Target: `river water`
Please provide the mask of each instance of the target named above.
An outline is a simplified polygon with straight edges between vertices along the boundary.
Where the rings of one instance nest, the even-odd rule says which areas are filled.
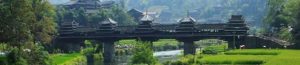
[[[179,57],[178,56],[183,54],[180,52],[183,52],[183,50],[171,50],[169,51],[163,51],[155,52],[153,55],[157,58],[160,63],[163,63],[167,61],[175,61],[179,60]]]
[[[181,52],[184,50],[170,50],[168,51],[162,51],[154,52],[153,55],[157,58],[160,63],[163,63],[167,61],[175,61],[179,60],[179,57],[178,56],[183,54]],[[115,58],[116,62],[116,64],[119,65],[128,65],[128,61],[129,63],[130,61],[131,56],[127,55],[129,56],[116,56],[116,60]]]

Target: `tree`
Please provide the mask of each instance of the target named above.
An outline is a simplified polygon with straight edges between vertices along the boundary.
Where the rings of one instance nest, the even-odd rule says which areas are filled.
[[[56,28],[55,17],[56,15],[54,7],[50,4],[49,3],[47,0],[46,1],[44,0],[32,0],[32,6],[34,14],[35,14],[36,20],[37,21],[33,22],[32,27],[32,32],[34,36],[34,42],[46,43],[50,43],[52,39],[53,35],[55,35],[56,31],[56,30],[55,26]]]
[[[292,35],[294,39],[294,41],[296,44],[295,43],[296,48],[300,48],[300,40],[299,42],[300,36],[299,37],[300,31],[299,33],[300,29],[300,25],[299,27],[300,23],[300,1],[298,0],[288,0],[287,4],[285,6],[284,11],[291,20],[292,22],[289,24],[294,27],[293,28],[292,34],[294,35]]]
[[[280,18],[277,16],[281,13],[282,9],[283,5],[284,7],[284,1],[286,0],[268,0],[268,6],[267,15],[264,19],[264,24],[263,28],[264,26],[263,30],[264,29],[263,33],[270,33],[271,31],[270,27],[271,28],[274,27],[281,28],[276,26],[281,24],[281,23],[273,19]],[[280,20],[282,19],[277,19]]]
[[[32,8],[30,4],[31,2],[28,0],[3,0],[1,3],[1,15],[4,15],[2,16],[1,17],[1,21],[0,19],[1,25],[1,30],[0,34],[3,40],[0,41],[3,42],[8,42],[12,44],[12,45],[16,45],[20,46],[20,42],[25,43],[31,40],[32,40],[32,38],[30,32],[31,31],[30,26],[32,21],[35,21],[35,17],[32,11]]]
[[[1,25],[0,29],[1,29],[0,35],[1,37],[1,42],[11,42],[15,44],[15,43],[31,41],[35,42],[48,43],[51,41],[52,37],[56,31],[55,26],[56,28],[55,17],[54,19],[55,13],[54,8],[49,4],[47,0],[3,0],[1,3],[1,11],[0,11],[3,16],[2,15],[0,19]]]
[[[278,29],[279,30],[275,31],[275,34],[279,36],[278,37],[286,41],[295,42],[296,42],[296,46],[300,47],[299,41],[296,40],[300,39],[298,35],[299,35],[299,32],[298,32],[300,29],[299,24],[300,18],[299,20],[300,14],[300,1],[298,0],[269,0],[269,11],[268,15],[265,19],[265,21],[269,28],[272,27],[274,27]],[[290,31],[290,28],[287,27],[293,27],[293,31]],[[267,27],[266,29],[268,29]]]
[[[132,58],[131,59],[131,63],[134,64],[142,64],[155,65],[157,62],[156,58],[153,56],[153,51],[151,47],[151,44],[149,43],[137,43],[134,49],[134,54]]]

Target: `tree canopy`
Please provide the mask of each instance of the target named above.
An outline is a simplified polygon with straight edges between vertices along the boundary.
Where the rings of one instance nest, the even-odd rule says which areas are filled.
[[[2,0],[0,7],[1,16],[0,17],[1,26],[0,27],[0,35],[1,39],[0,42],[18,43],[31,42],[50,43],[51,40],[56,31],[55,15],[55,11],[53,6],[49,4],[47,0]]]
[[[44,48],[40,45],[50,43],[52,39],[53,35],[55,35],[56,31],[56,27],[55,18],[56,14],[53,6],[49,4],[50,3],[46,0],[1,0],[0,3],[0,40],[1,44],[7,44],[8,48],[13,48],[5,51],[9,51],[10,52],[7,57],[8,57],[8,65],[47,65],[51,64],[49,62],[48,53],[44,51]],[[36,61],[34,62],[31,61]]]

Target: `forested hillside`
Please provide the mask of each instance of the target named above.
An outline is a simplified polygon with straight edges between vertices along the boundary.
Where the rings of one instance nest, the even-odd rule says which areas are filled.
[[[170,13],[170,21],[173,22],[177,19],[187,15],[187,11],[189,11],[191,16],[192,16],[200,21],[198,22],[206,22],[206,23],[222,21],[220,22],[226,22],[229,16],[233,14],[241,14],[245,16],[247,21],[253,25],[258,26],[260,25],[264,15],[265,15],[266,10],[267,0],[127,0],[126,4],[128,9],[135,8],[141,10],[146,10],[158,12],[161,14],[166,14]],[[160,18],[165,18],[164,15],[160,15],[163,16]]]
[[[187,15],[187,11],[189,11],[191,16],[192,16],[201,22],[209,23],[216,22],[226,22],[229,16],[233,14],[240,14],[245,15],[246,20],[250,22],[252,27],[253,26],[260,26],[261,22],[266,11],[267,0],[114,0],[119,3],[123,3],[124,5],[128,10],[133,8],[136,9],[143,11],[147,10],[153,12],[157,12],[160,16],[157,20],[161,23],[174,23],[179,19]],[[61,2],[61,0],[51,0],[51,2],[56,4]],[[69,0],[64,0],[63,2]]]

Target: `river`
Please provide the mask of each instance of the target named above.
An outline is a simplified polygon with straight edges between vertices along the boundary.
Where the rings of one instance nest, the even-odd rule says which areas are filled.
[[[162,51],[154,52],[153,55],[157,58],[160,63],[162,63],[168,61],[176,61],[180,58],[177,56],[183,54],[181,52],[184,50],[170,50],[168,51]],[[131,56],[118,56],[117,55],[116,60],[117,65],[127,65],[128,61],[129,63],[130,61]]]

